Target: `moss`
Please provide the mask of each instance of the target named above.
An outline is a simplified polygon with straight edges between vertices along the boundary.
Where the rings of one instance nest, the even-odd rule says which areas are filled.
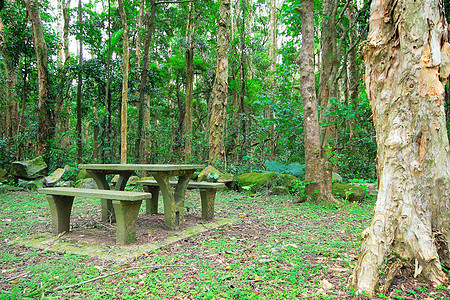
[[[87,172],[85,169],[81,169],[77,175],[75,181],[75,182],[79,182],[79,180],[83,179],[92,178]]]
[[[243,187],[250,187],[250,192],[256,192],[271,188],[271,187],[275,186],[277,180],[277,176],[275,172],[264,173],[260,173],[252,172],[250,173],[246,173],[239,176],[235,179],[240,189],[243,189]]]
[[[202,181],[214,181],[216,180],[212,180],[208,175],[212,173],[215,173],[220,176],[224,174],[223,173],[219,171],[214,167],[210,165],[204,169],[202,170],[198,176],[198,177],[197,181],[201,182]]]
[[[362,202],[365,198],[366,194],[366,190],[364,188],[345,184],[337,183],[333,183],[332,188],[332,192],[334,196],[340,197],[344,199],[348,197],[348,201],[353,202]]]
[[[297,181],[300,179],[295,176],[288,174],[280,174],[282,175],[278,175],[277,181],[277,185],[286,187],[289,191],[292,191],[294,188]]]

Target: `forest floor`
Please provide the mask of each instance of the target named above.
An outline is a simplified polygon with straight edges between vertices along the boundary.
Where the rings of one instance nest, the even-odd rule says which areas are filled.
[[[294,196],[252,195],[220,190],[216,199],[216,218],[233,219],[231,223],[186,237],[157,249],[146,248],[149,242],[153,244],[162,243],[172,234],[164,229],[162,215],[150,217],[140,213],[136,247],[141,247],[138,254],[124,261],[111,260],[105,255],[82,255],[69,252],[53,251],[52,247],[40,250],[18,243],[24,239],[31,239],[37,235],[47,235],[52,226],[46,196],[33,193],[17,192],[0,194],[0,299],[253,299],[350,299],[354,296],[349,286],[349,279],[358,255],[361,231],[370,223],[375,200],[373,196],[362,203],[349,203],[340,207],[298,203]],[[73,234],[59,239],[73,239],[75,244],[87,241],[114,249],[114,226],[99,223],[99,200],[76,198],[71,220]],[[409,269],[403,269],[397,274],[391,287],[385,295],[379,294],[373,299],[450,299],[447,287],[433,287],[428,282],[414,279]],[[199,194],[195,191],[188,191],[186,205],[187,209],[185,229],[200,223]]]

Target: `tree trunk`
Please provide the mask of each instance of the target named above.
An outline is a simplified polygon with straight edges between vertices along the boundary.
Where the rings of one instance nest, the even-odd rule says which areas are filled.
[[[449,209],[450,189],[450,152],[443,104],[445,83],[450,71],[450,47],[447,36],[447,26],[441,2],[424,0],[397,2],[395,6],[389,0],[374,0],[372,4],[369,35],[362,49],[366,67],[365,80],[367,93],[372,107],[374,123],[376,129],[378,152],[379,192],[371,225],[363,232],[361,253],[352,277],[352,284],[357,293],[366,292],[373,295],[380,277],[390,273],[380,291],[385,292],[399,267],[406,261],[415,266],[415,276],[421,274],[435,285],[443,285],[447,280],[440,263],[450,268],[450,259],[448,246],[450,237],[450,216]],[[392,254],[399,258],[393,264],[390,259]]]
[[[308,198],[318,202],[319,196],[316,191],[320,191],[320,185],[322,182],[322,166],[320,154],[320,129],[318,119],[318,115],[317,102],[315,88],[315,76],[314,72],[315,68],[314,57],[314,0],[302,0],[301,5],[301,9],[297,8],[301,15],[302,29],[302,46],[300,54],[296,62],[300,69],[300,83],[297,87],[300,91],[302,98],[303,105],[304,125],[305,164],[305,181],[309,182],[306,190]]]
[[[348,82],[348,94],[349,100],[353,105],[353,110],[355,110],[359,104],[359,82],[360,78],[358,73],[357,52],[357,48],[353,47],[348,54],[348,69],[347,74]],[[356,116],[350,122],[350,140],[352,144],[354,139],[358,137],[358,116],[354,115]],[[354,24],[355,20],[355,9],[353,0],[349,0],[350,2],[347,9],[347,13],[350,25]],[[357,42],[357,33],[356,26],[355,26],[349,30],[349,43],[350,47]]]
[[[151,0],[150,11],[146,15],[146,30],[144,36],[144,52],[142,64],[141,79],[139,90],[139,110],[137,134],[136,145],[136,149],[137,155],[140,159],[140,163],[145,163],[149,156],[149,140],[148,133],[150,122],[149,113],[150,105],[149,101],[150,99],[145,90],[145,87],[147,83],[147,75],[149,64],[150,45],[152,39],[156,10],[156,4],[155,0]]]
[[[111,2],[112,1],[108,0],[108,54],[106,70],[106,77],[105,100],[105,109],[107,113],[107,122],[105,128],[103,132],[103,136],[102,159],[104,163],[110,158],[111,154],[111,131],[112,133],[111,124],[112,111],[111,98],[110,86],[111,80],[111,38]]]
[[[226,112],[226,108],[228,85],[228,51],[230,40],[230,0],[221,0],[219,10],[217,45],[217,62],[216,75],[211,95],[211,109],[209,127],[209,164],[215,164],[219,163],[226,167],[226,160],[224,139],[225,135]]]
[[[79,46],[78,69],[77,88],[77,121],[76,125],[77,145],[77,161],[79,165],[83,162],[82,149],[82,114],[81,109],[82,87],[82,81],[83,49],[83,45],[81,36],[80,35]],[[78,0],[78,21],[80,27],[82,23],[82,4],[81,0]]]
[[[336,99],[337,94],[336,89],[336,77],[339,63],[336,45],[336,16],[338,0],[323,0],[322,25],[322,44],[319,89],[319,97],[318,101],[320,106],[326,110],[331,108],[330,99]],[[323,112],[320,117],[321,120],[326,120],[327,126],[321,130],[321,160],[317,162],[321,164],[322,181],[317,185],[319,193],[315,194],[319,197],[312,197],[316,203],[323,201],[331,203],[340,203],[332,196],[332,173],[334,166],[333,158],[337,133],[335,118],[331,116],[327,117]],[[312,194],[316,190],[315,183],[307,189],[313,188]]]
[[[269,91],[271,100],[270,103],[275,103],[276,91],[276,77],[275,72],[276,72],[277,46],[277,7],[276,0],[270,0],[270,15],[269,38],[270,43],[269,52],[269,59],[270,63],[269,68],[269,78],[270,86]],[[276,146],[277,144],[275,132],[275,125],[271,124],[269,127],[269,138],[268,145],[271,153],[270,160],[274,160],[275,158]],[[266,111],[267,113],[266,118],[270,119],[274,119],[274,116],[271,105],[269,104]]]
[[[49,143],[52,139],[54,130],[52,120],[51,111],[49,107],[49,89],[48,66],[47,46],[43,34],[43,27],[39,10],[39,3],[35,0],[26,0],[25,2],[30,19],[32,23],[33,31],[33,41],[36,55],[38,71],[38,84],[39,88],[38,99],[38,106],[37,110],[38,120],[37,153],[37,155],[45,155],[50,146]]]
[[[187,44],[185,51],[186,75],[185,93],[186,97],[185,110],[184,132],[185,140],[185,156],[184,160],[186,164],[192,162],[192,143],[193,125],[192,116],[193,94],[194,68],[193,69],[194,46],[193,36],[195,28],[195,21],[194,17],[195,9],[195,3],[190,1],[189,6],[189,12],[187,24],[186,39]]]
[[[122,93],[121,118],[121,164],[126,164],[127,160],[127,126],[128,128],[127,119],[128,95],[128,84],[129,62],[129,42],[128,33],[127,18],[124,6],[123,0],[118,0],[119,9],[121,17],[123,35],[122,33],[123,41],[123,70]]]

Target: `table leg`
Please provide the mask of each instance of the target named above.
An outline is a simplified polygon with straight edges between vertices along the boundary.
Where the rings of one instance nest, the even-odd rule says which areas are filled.
[[[211,220],[214,218],[214,205],[215,197],[217,189],[200,189],[201,200],[202,212],[202,219],[206,221]]]
[[[158,201],[159,193],[160,189],[159,186],[148,186],[144,185],[143,188],[145,192],[151,193],[152,197],[151,200],[146,200],[146,213],[149,214],[157,214],[158,205]]]
[[[193,171],[179,171],[175,172],[152,172],[152,174],[156,181],[157,181],[162,193],[164,202],[164,211],[165,225],[168,229],[175,230],[183,226],[184,222],[184,209],[185,195],[188,183],[192,175]],[[172,176],[178,176],[179,178],[177,183],[173,189],[172,188],[169,182],[169,178]]]
[[[114,207],[112,203],[112,200],[108,199],[101,199],[101,221],[105,223],[114,222],[116,221],[116,219],[114,211]],[[91,170],[87,170],[88,174],[92,176],[97,185],[98,189],[111,190],[108,182],[106,179],[107,172],[102,172]],[[115,190],[119,190],[123,191],[129,178],[133,173],[133,171],[124,171],[119,173],[119,178],[115,186]]]
[[[69,232],[70,228],[70,216],[74,198],[73,196],[48,195],[47,198],[49,205],[51,213],[52,221],[52,234],[58,234],[64,232]]]

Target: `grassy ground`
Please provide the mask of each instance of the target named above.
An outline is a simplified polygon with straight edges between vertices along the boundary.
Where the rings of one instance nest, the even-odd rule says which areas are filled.
[[[232,217],[237,220],[234,224],[183,240],[154,252],[144,253],[139,257],[124,264],[69,253],[59,254],[50,251],[34,250],[11,243],[14,239],[48,231],[50,227],[50,216],[45,197],[34,193],[12,193],[0,195],[0,299],[19,299],[23,298],[44,299],[253,299],[350,299],[353,293],[348,287],[349,278],[360,246],[359,237],[362,230],[369,224],[374,203],[373,197],[360,204],[350,204],[340,207],[326,207],[305,203],[298,204],[294,197],[265,195],[252,196],[233,192],[219,192],[217,197],[216,212],[218,216]],[[429,284],[399,274],[386,297],[378,294],[378,298],[405,299],[450,299],[446,287],[432,288]],[[99,200],[77,199],[74,205],[72,222],[88,228],[98,222]],[[199,214],[198,192],[188,192],[189,214]]]

